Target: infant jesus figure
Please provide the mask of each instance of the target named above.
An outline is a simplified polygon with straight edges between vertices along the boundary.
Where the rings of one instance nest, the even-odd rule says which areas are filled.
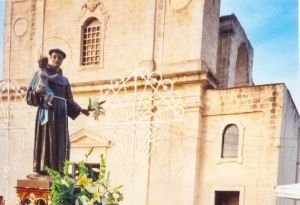
[[[46,68],[48,64],[48,59],[47,57],[43,57],[41,63],[39,64],[40,70],[38,74],[39,78],[38,86],[37,87],[42,91],[40,92],[43,99],[43,106],[44,108],[48,108],[49,106],[53,106],[52,104],[53,96],[54,98],[54,93],[50,88],[48,82],[49,84],[49,80],[53,80],[53,79],[57,78],[60,73],[57,73],[53,75],[48,75],[46,69]]]

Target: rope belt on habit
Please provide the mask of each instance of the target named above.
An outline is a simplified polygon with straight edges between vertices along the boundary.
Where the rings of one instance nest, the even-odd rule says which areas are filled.
[[[42,107],[40,111],[39,120],[40,125],[43,125],[47,123],[49,119],[48,116],[48,110],[49,109],[45,108]],[[59,100],[62,100],[64,102],[65,106],[66,116],[67,114],[67,102],[66,104],[67,100],[65,98],[57,96],[53,96],[53,98],[55,98]],[[67,119],[67,116],[66,117]]]
[[[55,96],[53,97],[61,100],[62,100],[66,102],[67,100],[65,98],[57,96]]]

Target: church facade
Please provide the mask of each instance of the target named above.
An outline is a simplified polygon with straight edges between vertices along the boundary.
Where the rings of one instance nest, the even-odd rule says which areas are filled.
[[[38,55],[42,53],[47,54],[50,48],[59,48],[65,51],[67,56],[62,67],[63,73],[71,83],[75,100],[82,106],[87,106],[89,97],[97,95],[101,89],[113,79],[120,78],[123,74],[137,69],[160,73],[173,82],[184,110],[183,119],[168,126],[166,130],[166,136],[134,171],[128,167],[121,166],[114,154],[116,145],[120,147],[122,154],[128,149],[126,139],[116,142],[109,140],[101,130],[98,121],[81,117],[75,121],[69,120],[69,128],[71,144],[71,160],[80,160],[91,147],[95,147],[89,163],[97,163],[97,156],[101,153],[105,154],[112,172],[113,183],[124,185],[125,200],[119,205],[152,205],[156,204],[217,205],[223,204],[230,205],[293,205],[294,201],[274,197],[274,186],[294,183],[299,180],[299,114],[288,90],[284,84],[255,85],[252,76],[253,49],[242,26],[235,15],[220,16],[220,0],[124,0],[120,1],[98,0],[34,0],[13,0],[6,3],[4,62],[4,80],[12,80],[28,84],[38,67],[37,62]],[[24,177],[32,171],[33,135],[28,136],[29,142],[24,151],[24,159],[20,160],[16,174],[9,179],[9,191],[13,193],[16,179]],[[8,204],[14,204],[15,194],[9,194]],[[119,94],[127,100],[129,94],[123,92]],[[122,131],[118,130],[118,139],[122,139]],[[128,90],[133,88],[128,84]]]

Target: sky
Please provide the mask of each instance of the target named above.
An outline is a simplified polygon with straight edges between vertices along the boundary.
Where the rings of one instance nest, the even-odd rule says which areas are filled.
[[[290,91],[299,109],[300,107],[300,94],[299,89],[300,83],[299,79],[298,58],[298,4],[297,0],[222,0],[221,9],[221,15],[235,14],[244,28],[254,49],[253,78],[255,84],[263,84],[284,82]],[[3,60],[4,6],[5,2],[4,0],[0,0],[0,78],[2,80]]]
[[[255,84],[264,84],[284,82],[290,91],[295,102],[298,108],[300,108],[300,94],[299,89],[300,87],[298,63],[298,4],[297,0],[222,0],[221,9],[221,15],[235,14],[244,28],[251,43],[254,49],[253,72],[253,79]]]

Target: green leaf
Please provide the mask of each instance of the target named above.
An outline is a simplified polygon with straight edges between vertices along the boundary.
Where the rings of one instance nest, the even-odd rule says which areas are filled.
[[[105,100],[102,101],[97,104],[101,105],[105,103],[107,101]]]
[[[94,147],[91,147],[91,148],[87,154],[85,154],[86,158],[86,159],[90,156],[94,149]]]
[[[88,110],[91,110],[92,109],[92,105],[91,98],[89,98]]]

